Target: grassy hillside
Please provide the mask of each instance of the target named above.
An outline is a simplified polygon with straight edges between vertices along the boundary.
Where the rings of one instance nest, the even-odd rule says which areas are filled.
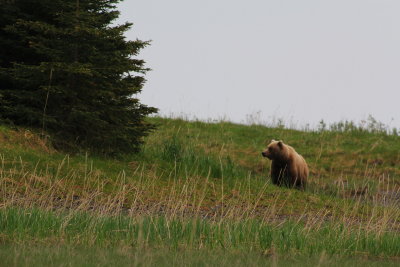
[[[165,260],[182,250],[191,260],[209,258],[220,253],[232,256],[225,263],[239,262],[244,265],[247,254],[255,255],[251,264],[260,265],[281,260],[291,262],[294,258],[311,256],[311,260],[339,263],[367,257],[370,264],[383,260],[389,264],[400,259],[400,136],[354,128],[331,131],[300,131],[259,126],[246,126],[224,122],[216,123],[192,122],[175,119],[150,118],[159,128],[146,139],[146,144],[141,154],[115,159],[95,157],[89,155],[66,155],[56,151],[29,130],[0,127],[0,152],[1,156],[0,183],[0,245],[27,246],[34,244],[40,247],[51,244],[69,248],[57,254],[63,257],[75,248],[124,250],[123,254],[132,256],[133,251],[161,248],[168,252],[169,257],[159,256]],[[277,187],[271,184],[269,177],[269,162],[259,154],[270,139],[280,139],[294,147],[307,161],[310,167],[310,183],[305,191]],[[33,251],[24,254],[35,262],[37,253]],[[219,263],[222,257],[215,257],[214,261],[203,264]],[[109,258],[100,264],[109,264]],[[142,260],[136,256],[136,264]]]

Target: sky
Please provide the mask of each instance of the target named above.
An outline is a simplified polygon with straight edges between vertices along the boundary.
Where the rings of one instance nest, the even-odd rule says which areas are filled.
[[[153,70],[146,75],[147,81],[139,97],[142,103],[159,108],[161,116],[183,116],[204,120],[225,119],[243,124],[251,120],[268,123],[278,119],[298,127],[308,124],[316,126],[321,119],[328,123],[349,120],[360,122],[370,115],[391,127],[400,127],[400,1],[396,0],[184,0],[126,0],[117,7],[122,12],[118,23],[129,21],[135,24],[126,34],[128,39],[151,40],[151,45],[141,51],[137,58],[145,60],[147,66]]]

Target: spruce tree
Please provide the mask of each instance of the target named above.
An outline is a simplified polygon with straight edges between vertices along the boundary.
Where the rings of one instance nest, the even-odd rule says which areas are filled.
[[[115,5],[122,0],[20,0],[6,1],[2,0],[0,11],[0,120],[22,126],[34,127],[49,133],[55,146],[64,149],[83,149],[105,154],[126,153],[138,151],[143,138],[154,126],[145,122],[146,115],[156,112],[155,108],[141,104],[135,95],[141,92],[145,80],[144,76],[148,69],[144,66],[145,62],[137,58],[139,51],[150,43],[141,40],[129,41],[123,35],[133,25],[129,23],[118,25],[111,24],[120,16]]]

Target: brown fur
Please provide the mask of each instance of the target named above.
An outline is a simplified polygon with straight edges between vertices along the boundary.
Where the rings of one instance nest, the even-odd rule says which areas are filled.
[[[303,157],[299,154],[290,146],[285,144],[281,141],[272,140],[265,151],[262,152],[262,156],[268,158],[272,161],[271,166],[271,174],[272,182],[277,185],[282,186],[301,188],[304,188],[306,185],[309,172],[307,164]]]

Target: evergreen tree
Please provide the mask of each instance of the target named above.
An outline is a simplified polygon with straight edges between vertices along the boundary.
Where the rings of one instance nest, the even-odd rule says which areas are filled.
[[[143,138],[154,127],[143,120],[147,115],[156,112],[155,108],[144,106],[134,95],[140,92],[145,81],[144,75],[148,70],[144,65],[144,61],[136,58],[140,50],[149,44],[139,40],[131,41],[125,40],[124,33],[133,25],[129,23],[115,26],[111,24],[120,15],[115,6],[120,0],[2,0],[0,9],[0,120],[18,125],[39,128],[50,134],[56,147],[67,149],[84,148],[94,152],[108,154],[137,152]]]

